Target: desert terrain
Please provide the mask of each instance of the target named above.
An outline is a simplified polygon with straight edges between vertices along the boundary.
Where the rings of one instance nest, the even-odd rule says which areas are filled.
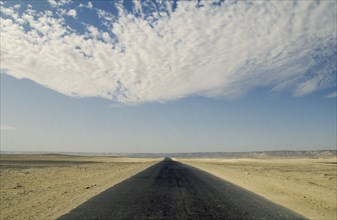
[[[67,213],[94,196],[118,183],[135,175],[163,159],[161,158],[137,158],[73,156],[51,154],[49,155],[1,155],[0,160],[1,167],[0,172],[0,219],[54,219]],[[295,158],[244,158],[236,159],[196,158],[174,159],[180,162],[198,168],[255,193],[267,199],[292,210],[310,219],[336,219],[337,167],[335,155],[323,158],[305,158],[301,157]]]
[[[79,205],[108,188],[136,174],[161,160],[162,159],[128,158],[100,157],[90,157],[55,155],[1,155],[0,160],[1,167],[0,172],[0,219],[54,219],[68,212]]]
[[[336,157],[328,158],[284,158],[262,159],[190,159],[175,159],[181,162],[198,168],[255,193],[267,199],[290,209],[310,219],[336,219],[337,207],[336,203],[337,197],[337,172]]]

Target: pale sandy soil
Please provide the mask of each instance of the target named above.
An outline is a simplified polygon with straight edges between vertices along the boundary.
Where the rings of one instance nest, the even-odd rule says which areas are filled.
[[[336,180],[337,172],[336,158],[324,159],[305,159],[300,159],[179,159],[178,161],[182,162],[208,172],[230,182],[254,192],[272,201],[290,209],[310,219],[337,219],[337,184]]]
[[[114,158],[108,157],[84,157],[53,155],[36,156],[22,155],[1,155],[0,162],[0,220],[13,219],[54,219],[66,213],[86,201],[93,196],[145,169],[161,160],[161,159]]]

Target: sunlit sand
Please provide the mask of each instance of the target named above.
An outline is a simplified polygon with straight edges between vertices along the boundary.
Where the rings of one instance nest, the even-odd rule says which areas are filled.
[[[337,210],[336,205],[337,185],[336,178],[337,172],[336,157],[320,159],[297,158],[287,159],[179,159],[178,161],[194,166],[235,184],[254,192],[274,202],[293,210],[298,213],[310,219],[336,219]]]
[[[159,161],[161,159],[123,158],[101,157],[86,157],[55,155],[41,156],[43,155],[1,155],[0,190],[1,194],[0,219],[54,219],[68,212],[93,196],[143,170]]]

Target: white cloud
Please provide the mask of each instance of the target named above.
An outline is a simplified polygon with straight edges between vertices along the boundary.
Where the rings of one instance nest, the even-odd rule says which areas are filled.
[[[102,20],[102,24],[103,24],[110,29],[111,29],[112,25],[113,25],[113,21],[115,16],[111,13],[101,9],[96,9],[97,14],[100,19]]]
[[[142,14],[143,12],[142,8],[141,1],[135,0],[133,2],[135,6],[134,9],[134,11],[139,13]]]
[[[330,94],[324,97],[328,98],[336,98],[337,96],[337,92],[334,92]]]
[[[69,4],[73,1],[71,0],[60,0],[60,1],[63,5],[68,4]]]
[[[50,4],[52,7],[57,7],[66,5],[71,3],[73,1],[69,0],[47,0]]]
[[[60,16],[62,16],[67,14],[67,10],[66,9],[58,8],[56,13]]]
[[[47,0],[50,4],[52,7],[57,7],[58,5],[59,4],[55,1],[57,0]]]
[[[33,29],[27,32],[16,20],[2,18],[1,22],[2,26],[1,33],[2,38],[1,57],[2,68],[8,70],[6,73],[18,78],[27,78],[66,95],[77,97],[101,97],[128,104],[135,104],[144,102],[172,100],[194,95],[231,98],[240,96],[258,87],[267,87],[274,91],[287,89],[292,91],[296,97],[336,85],[336,1],[300,1],[295,4],[291,1],[252,1],[225,2],[221,7],[211,5],[207,0],[203,7],[195,8],[195,2],[179,2],[174,12],[168,7],[169,15],[163,11],[137,16],[119,7],[119,16],[116,22],[109,11],[97,10],[98,15],[113,28],[109,33],[93,27],[89,31],[94,37],[88,38],[86,34],[81,35],[70,30],[61,18],[53,18],[45,14],[38,19],[26,15],[24,19]],[[141,5],[137,5],[136,13],[143,13],[144,9]]]
[[[301,96],[306,95],[313,92],[317,90],[318,84],[317,80],[315,79],[311,79],[313,80],[305,81],[305,82],[298,85],[294,93],[295,96]]]
[[[102,33],[102,38],[105,42],[110,43],[112,42],[111,35],[110,37],[109,33],[105,32]]]
[[[68,9],[67,15],[72,17],[75,18],[76,18],[77,14],[76,10],[72,9],[70,9],[69,11]]]
[[[93,37],[97,37],[101,34],[100,33],[97,28],[91,25],[90,26],[89,24],[87,28],[90,33],[90,35],[92,35]]]
[[[17,129],[14,127],[0,124],[0,130],[3,131],[14,131]]]
[[[93,9],[93,5],[90,0],[87,4],[84,4],[80,3],[79,6],[80,8],[85,7],[83,8]]]
[[[18,16],[17,15],[15,11],[13,10],[15,9],[9,8],[1,7],[1,13],[2,13],[9,16],[14,17],[12,18],[17,19]]]
[[[51,16],[53,15],[53,12],[49,10],[45,11],[45,14],[50,17]]]

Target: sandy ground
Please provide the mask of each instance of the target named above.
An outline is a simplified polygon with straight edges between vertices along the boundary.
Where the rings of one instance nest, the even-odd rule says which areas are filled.
[[[290,209],[310,219],[337,219],[337,184],[336,180],[337,172],[336,158],[324,159],[301,159],[179,159],[178,161],[194,166],[235,184],[254,192],[272,201]]]
[[[86,201],[93,196],[158,162],[162,159],[113,158],[109,157],[79,157],[73,156],[51,155],[37,156],[39,155],[1,155],[0,160],[0,219],[54,219],[66,213]]]

